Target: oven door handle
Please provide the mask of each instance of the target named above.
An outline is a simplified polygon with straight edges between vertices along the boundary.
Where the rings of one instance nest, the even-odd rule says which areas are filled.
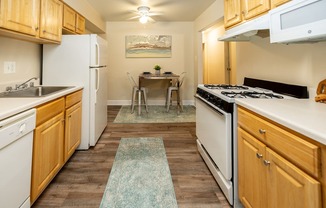
[[[217,107],[211,104],[210,103],[199,96],[197,95],[193,96],[200,101],[204,103],[213,110],[222,116],[226,116],[227,113],[222,110],[221,110]]]

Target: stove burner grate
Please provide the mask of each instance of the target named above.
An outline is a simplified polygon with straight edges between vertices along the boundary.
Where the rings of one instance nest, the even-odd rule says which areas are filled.
[[[250,89],[247,87],[239,85],[235,85],[221,84],[206,84],[203,86],[209,89],[241,89],[245,90],[246,89]]]
[[[232,98],[253,98],[270,99],[283,99],[284,97],[280,95],[277,95],[273,93],[260,92],[252,91],[243,91],[239,92],[229,91],[222,91],[221,93],[226,96]]]

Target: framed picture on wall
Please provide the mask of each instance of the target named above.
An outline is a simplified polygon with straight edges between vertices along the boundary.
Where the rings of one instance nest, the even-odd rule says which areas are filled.
[[[172,40],[172,36],[170,35],[128,35],[125,40],[126,44],[125,43],[126,47],[125,49],[127,58],[167,58],[171,57]]]

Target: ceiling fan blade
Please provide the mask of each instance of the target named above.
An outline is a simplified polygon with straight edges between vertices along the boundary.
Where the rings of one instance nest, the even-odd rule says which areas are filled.
[[[175,0],[165,0],[167,1],[162,1],[156,4],[151,5],[156,8],[159,7],[170,6],[174,4],[175,4]]]
[[[151,12],[147,15],[150,16],[159,16],[164,14],[160,12],[159,12]]]
[[[127,19],[127,20],[131,20],[135,19],[140,18],[140,15],[139,15],[132,17]]]
[[[148,16],[148,21],[152,23],[153,23],[157,22],[152,18]]]
[[[124,0],[128,5],[132,6],[136,6],[139,4],[133,0]]]
[[[128,12],[132,13],[139,14],[139,11],[135,10],[128,10]]]

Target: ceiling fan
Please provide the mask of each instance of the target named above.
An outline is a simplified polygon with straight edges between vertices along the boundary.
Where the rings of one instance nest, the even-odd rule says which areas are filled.
[[[133,17],[132,17],[128,19],[130,20],[134,19],[139,18],[139,22],[143,24],[146,24],[148,22],[155,22],[155,20],[150,16],[155,16],[162,15],[161,13],[157,12],[152,12],[150,11],[150,7],[146,6],[139,6],[136,11],[133,10],[132,12],[136,13],[137,15]]]

